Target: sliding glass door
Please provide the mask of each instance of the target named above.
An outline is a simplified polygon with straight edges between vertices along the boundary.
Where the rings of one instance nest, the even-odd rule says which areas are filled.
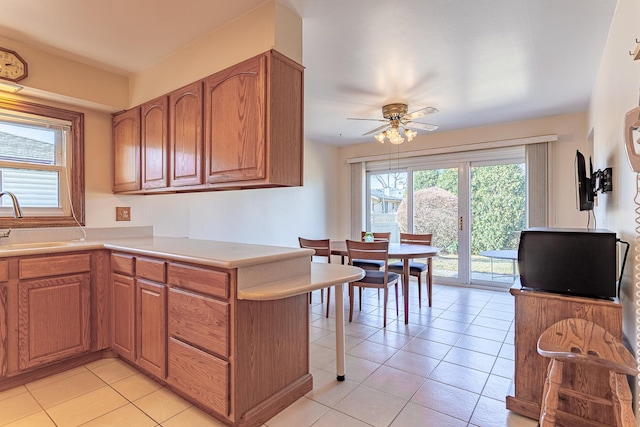
[[[526,227],[526,190],[525,163],[514,163],[496,164],[478,163],[471,166],[471,250],[471,282],[498,285],[502,284],[511,285],[517,272],[517,253],[520,231]]]
[[[461,204],[461,192],[459,175],[464,166],[431,169],[412,170],[412,188],[411,207],[408,203],[400,207],[406,206],[413,213],[408,219],[406,210],[402,209],[399,213],[400,220],[405,222],[404,228],[419,234],[432,234],[432,245],[441,249],[439,256],[433,260],[434,275],[443,278],[459,281],[461,274],[459,250],[460,250],[460,211],[464,209],[464,203]]]
[[[441,283],[476,284],[486,286],[509,287],[518,271],[516,257],[520,231],[526,227],[526,182],[523,148],[505,153],[475,153],[463,159],[461,155],[422,164],[407,164],[392,171],[372,171],[368,173],[368,229],[372,231],[390,231],[392,241],[398,241],[399,233],[408,232],[433,235],[433,246],[440,248],[441,252],[433,261],[433,275]]]

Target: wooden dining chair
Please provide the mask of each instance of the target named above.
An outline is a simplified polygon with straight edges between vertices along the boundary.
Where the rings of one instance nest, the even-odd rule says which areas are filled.
[[[300,237],[298,237],[300,248],[307,248],[315,250],[315,254],[311,256],[312,262],[314,257],[321,257],[325,258],[329,264],[331,261],[330,239],[307,239]],[[331,287],[327,287],[327,298],[326,317],[329,318],[329,309],[330,301]],[[324,302],[323,295],[323,289],[320,288],[321,302]],[[309,303],[313,302],[312,301],[312,295],[310,291],[309,296]]]
[[[411,260],[409,264],[410,272],[410,276],[417,277],[418,283],[418,287],[419,307],[421,307],[421,290],[422,288],[421,277],[423,273],[428,271],[428,264],[424,262],[419,262]],[[432,239],[432,234],[422,234],[400,233],[400,243],[431,245]],[[403,262],[400,261],[390,263],[389,270],[396,273],[401,274],[403,273]],[[429,306],[432,306],[432,284],[427,273],[425,276],[425,280],[427,288]],[[409,278],[403,278],[403,281],[407,279],[407,285]]]
[[[384,266],[383,270],[365,270],[365,276],[358,281],[349,283],[349,299],[350,303],[349,322],[351,322],[353,317],[354,293],[354,287],[357,286],[361,289],[366,288],[384,289],[383,318],[383,327],[386,327],[388,292],[389,287],[395,285],[396,303],[396,313],[398,316],[398,283],[399,275],[388,270],[388,241],[372,242],[362,242],[350,240],[346,240],[346,244],[349,258],[349,265],[355,265],[353,261],[362,260],[382,261]],[[360,292],[360,311],[362,307],[362,292]]]
[[[380,270],[384,267],[385,263],[381,261],[375,260],[363,260],[358,259],[353,261],[353,265],[366,270]],[[389,241],[391,233],[389,232],[373,232],[374,242]],[[364,241],[366,231],[361,231],[361,240]]]

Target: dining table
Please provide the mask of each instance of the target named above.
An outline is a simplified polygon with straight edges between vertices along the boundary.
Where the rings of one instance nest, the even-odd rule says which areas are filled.
[[[427,270],[428,280],[428,294],[429,306],[431,306],[432,295],[432,258],[438,254],[440,249],[436,247],[422,244],[404,243],[396,243],[390,242],[388,251],[390,259],[401,259],[403,262],[403,278],[402,282],[403,286],[404,312],[404,323],[408,325],[409,317],[408,309],[409,305],[409,293],[410,259],[426,259],[428,268]],[[331,254],[341,256],[343,265],[348,258],[348,253],[345,240],[330,242]]]

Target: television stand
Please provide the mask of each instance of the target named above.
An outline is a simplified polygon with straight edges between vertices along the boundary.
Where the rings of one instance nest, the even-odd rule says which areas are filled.
[[[515,300],[515,365],[513,395],[506,396],[506,408],[514,412],[535,419],[539,419],[540,409],[549,359],[544,358],[537,353],[537,341],[541,334],[551,325],[563,319],[574,317],[588,320],[599,325],[618,339],[622,340],[622,306],[617,299],[610,301],[523,289],[518,276],[510,290]],[[609,391],[609,378],[607,369],[589,367],[588,369],[574,364],[566,364],[562,382],[589,395],[606,396]],[[561,396],[558,408],[564,412],[612,425],[616,424],[612,408],[593,404],[584,400],[572,397]],[[572,420],[570,415],[560,416],[569,426]]]

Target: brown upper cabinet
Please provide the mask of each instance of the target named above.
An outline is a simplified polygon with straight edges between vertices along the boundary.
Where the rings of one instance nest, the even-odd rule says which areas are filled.
[[[141,193],[194,191],[302,185],[303,171],[303,67],[275,51],[271,50],[231,67],[114,117],[114,192]],[[138,152],[136,146],[134,124],[127,122],[128,128],[123,125],[124,116],[137,109],[141,109]]]
[[[158,188],[162,188],[166,187],[168,182],[167,174],[168,134],[168,99],[166,95],[146,103],[141,106],[141,165],[142,189]]]
[[[140,163],[140,108],[138,107],[113,116],[113,151],[114,155],[113,172],[113,187],[113,193],[140,190],[141,186]]]
[[[178,187],[203,184],[202,169],[203,158],[202,119],[202,82],[199,81],[169,93],[169,110],[171,127],[170,132],[170,178],[169,187]]]

